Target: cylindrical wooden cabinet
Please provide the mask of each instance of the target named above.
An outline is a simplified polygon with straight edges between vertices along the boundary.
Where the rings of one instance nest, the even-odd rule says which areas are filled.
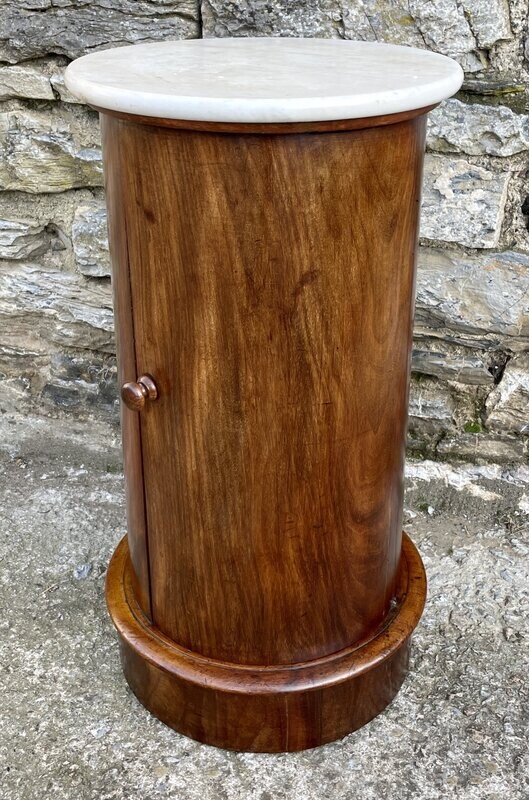
[[[410,636],[422,612],[426,580],[418,552],[402,532],[402,485],[414,295],[415,261],[426,111],[460,86],[460,67],[444,57],[405,48],[349,42],[243,39],[146,45],[87,56],[68,68],[69,87],[101,111],[114,291],[129,534],[118,546],[107,573],[108,608],[119,633],[126,680],[144,705],[166,723],[195,739],[224,747],[260,751],[298,750],[334,740],[370,720],[391,701],[406,674]]]

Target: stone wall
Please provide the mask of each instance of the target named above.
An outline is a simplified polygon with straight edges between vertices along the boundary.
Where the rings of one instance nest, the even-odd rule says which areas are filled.
[[[431,113],[423,199],[409,437],[409,453],[437,458],[518,462],[524,459],[529,423],[529,199],[525,199],[529,141],[526,46],[527,0],[264,0],[246,2],[171,0],[0,0],[0,410],[36,411],[52,415],[96,413],[117,420],[114,344],[101,159],[97,116],[70,97],[61,78],[68,61],[84,53],[113,45],[171,38],[270,35],[374,39],[427,48],[455,57],[467,72],[463,91]]]

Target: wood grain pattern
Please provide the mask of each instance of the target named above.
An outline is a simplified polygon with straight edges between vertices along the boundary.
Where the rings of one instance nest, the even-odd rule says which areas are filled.
[[[276,123],[209,122],[200,120],[183,120],[168,118],[155,118],[142,115],[129,114],[94,106],[95,110],[99,111],[103,115],[137,124],[191,131],[240,134],[266,134],[318,133],[356,130],[394,124],[416,118],[426,114],[436,106],[432,105],[425,107],[392,114],[370,117],[310,122]]]
[[[120,141],[108,130],[103,117],[101,123],[110,250],[112,265],[112,281],[118,369],[118,382],[120,386],[128,381],[135,381],[137,376],[128,252],[127,225],[125,213],[123,175],[120,166]],[[149,563],[145,511],[141,439],[138,415],[121,403],[121,415],[128,537],[130,553],[134,569],[136,595],[144,612],[149,616],[151,612]]]
[[[228,747],[271,750],[298,749],[327,741],[361,725],[389,703],[404,675],[408,640],[424,603],[424,579],[418,579],[407,603],[420,610],[403,640],[384,632],[398,596],[402,564],[402,484],[414,295],[415,257],[426,116],[395,117],[392,123],[305,133],[179,129],[154,119],[145,124],[104,114],[102,119],[114,217],[119,209],[122,225],[110,227],[119,262],[125,236],[129,284],[118,262],[117,302],[132,312],[124,327],[118,317],[121,341],[134,340],[136,364],[119,367],[123,382],[147,372],[155,379],[159,398],[141,409],[138,431],[127,416],[123,439],[138,457],[126,466],[138,488],[142,468],[147,526],[130,536],[133,594],[150,586],[150,628],[143,627],[145,644],[124,634],[132,601],[115,600],[120,585],[109,585],[109,605],[122,639],[127,679],[144,704],[167,723],[199,739]],[[377,664],[360,659],[358,670],[338,678],[340,654],[372,640],[386,642]],[[223,664],[230,685],[195,688],[207,661]],[[328,659],[322,695],[313,693],[300,668]],[[251,699],[242,676],[258,669],[260,691],[275,696],[266,703]],[[283,691],[260,670],[276,669],[294,692],[288,704],[274,695]],[[192,653],[191,676],[182,682],[178,653]],[[270,734],[256,740],[269,715],[274,719]],[[153,642],[164,641],[162,658]]]
[[[407,673],[410,637],[421,615],[425,600],[426,580],[421,559],[408,537],[404,536],[394,607],[382,626],[366,641],[324,658],[291,666],[247,667],[206,659],[179,647],[148,623],[136,601],[130,581],[130,564],[126,539],[118,547],[109,566],[107,578],[107,599],[110,612],[119,632],[123,667],[130,686],[142,704],[166,724],[200,741],[226,748],[262,752],[296,751],[330,742],[362,726],[383,710],[396,694]]]
[[[423,142],[423,119],[349,133],[249,137],[174,131],[116,122],[125,197],[137,367],[154,375],[161,397],[141,415],[141,425],[149,539],[153,621],[174,641],[196,652],[243,664],[289,663],[317,657],[363,638],[386,615],[392,598],[401,540],[402,473],[413,300],[414,255]]]

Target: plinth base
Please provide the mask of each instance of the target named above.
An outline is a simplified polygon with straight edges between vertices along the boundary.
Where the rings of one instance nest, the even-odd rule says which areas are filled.
[[[132,590],[132,573],[126,537],[119,544],[109,565],[107,580],[107,601],[110,614],[119,634],[124,674],[131,688],[142,704],[159,719],[176,730],[201,742],[229,749],[258,752],[296,751],[321,745],[340,738],[367,723],[388,705],[399,689],[407,672],[410,637],[421,615],[426,595],[426,577],[420,556],[410,539],[404,534],[396,602],[384,622],[370,638],[333,654],[307,662],[274,666],[247,666],[216,661],[180,647],[165,636],[148,621],[138,604]]]

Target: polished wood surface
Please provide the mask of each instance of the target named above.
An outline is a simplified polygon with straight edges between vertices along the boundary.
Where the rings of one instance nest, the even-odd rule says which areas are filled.
[[[293,665],[247,667],[205,658],[178,646],[149,623],[138,605],[131,582],[131,568],[126,538],[118,547],[110,564],[107,577],[107,603],[120,637],[122,663],[127,680],[140,701],[163,722],[197,740],[225,748],[261,752],[296,751],[330,742],[362,726],[383,710],[396,694],[407,673],[410,637],[420,618],[425,601],[426,581],[422,560],[408,537],[404,536],[398,579],[393,607],[383,624],[364,641],[321,659]]]
[[[301,680],[299,665],[330,658],[329,684],[337,667],[334,656],[376,636],[378,642],[395,605],[402,561],[402,483],[414,293],[415,257],[426,116],[417,116],[353,130],[272,133],[181,130],[153,120],[140,124],[104,113],[102,121],[112,203],[122,220],[109,231],[119,258],[121,237],[126,237],[126,271],[118,265],[117,302],[129,309],[131,320],[119,337],[134,340],[135,362],[119,367],[122,383],[135,382],[137,374],[151,374],[159,393],[155,403],[144,403],[139,415],[126,409],[124,437],[141,459],[130,467],[135,486],[128,495],[129,517],[142,477],[146,519],[143,548],[148,567],[140,557],[138,529],[129,535],[134,593],[147,616],[145,597],[150,596],[150,628],[146,650],[132,644],[121,631],[127,678],[137,695],[158,717],[197,738],[227,747],[277,750],[311,746],[344,734],[380,711],[394,695],[404,674],[407,643],[388,642],[384,663],[363,665],[361,674],[343,678],[343,692],[323,711],[330,695],[297,698],[295,705],[249,706],[246,692],[224,687],[210,704],[207,691],[167,673],[149,649],[156,638],[195,655],[194,670],[202,658],[229,665],[237,680],[252,667],[286,669],[290,686]],[[264,744],[237,730],[236,720],[246,709],[255,730],[265,724],[265,714],[283,715]],[[423,606],[424,582],[415,585],[414,607]],[[315,723],[318,714],[329,715],[325,734]],[[337,708],[343,701],[356,706],[344,715]],[[284,733],[285,714],[298,733]],[[314,703],[313,716],[302,713],[303,703]],[[200,726],[182,720],[199,715]]]
[[[248,123],[226,122],[211,122],[199,120],[184,120],[168,118],[155,118],[143,115],[129,114],[123,112],[95,107],[102,115],[109,116],[133,123],[191,131],[197,131],[218,133],[253,134],[266,134],[318,133],[356,130],[394,124],[425,115],[436,106],[429,106],[392,114],[369,117],[335,120],[309,122],[277,123]]]
[[[107,134],[106,126],[102,124],[102,141],[105,158],[105,179],[109,240],[112,265],[112,281],[118,369],[118,386],[135,379],[137,374],[128,253],[127,224],[123,194],[126,189],[122,184],[123,176],[120,166],[120,141],[115,137]],[[121,404],[121,421],[126,499],[128,541],[134,570],[136,594],[144,612],[150,616],[150,583],[143,475],[141,439],[138,415],[129,409],[125,404]]]

